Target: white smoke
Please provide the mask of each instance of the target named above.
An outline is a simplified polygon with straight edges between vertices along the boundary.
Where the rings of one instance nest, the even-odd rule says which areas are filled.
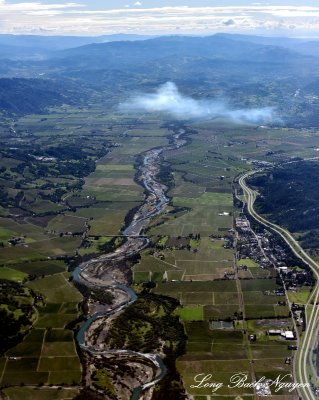
[[[210,119],[219,117],[229,119],[235,122],[262,123],[268,123],[275,120],[274,109],[270,107],[246,109],[230,109],[225,102],[210,100],[196,100],[190,97],[185,96],[180,93],[176,85],[172,82],[169,82],[159,87],[155,93],[138,95],[121,104],[120,111],[159,112],[167,113],[178,119]]]

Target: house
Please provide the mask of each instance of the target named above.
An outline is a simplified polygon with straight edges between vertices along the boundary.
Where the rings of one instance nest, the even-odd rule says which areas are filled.
[[[295,338],[294,332],[292,331],[284,331],[282,335],[284,337],[285,337],[286,340],[294,340]]]

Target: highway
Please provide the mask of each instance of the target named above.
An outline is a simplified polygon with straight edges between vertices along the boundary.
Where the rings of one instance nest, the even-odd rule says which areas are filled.
[[[317,283],[314,289],[311,296],[306,305],[307,324],[306,329],[299,341],[298,346],[298,350],[295,355],[294,360],[294,378],[295,382],[304,384],[309,383],[309,374],[308,367],[310,368],[309,356],[311,353],[315,343],[318,332],[319,305],[319,288]],[[246,185],[246,178],[263,170],[255,170],[246,173],[239,179],[239,183],[244,192],[245,199],[247,204],[247,210],[252,217],[265,226],[278,233],[290,247],[294,253],[310,266],[313,271],[315,278],[319,283],[319,264],[314,261],[301,247],[289,232],[283,228],[267,220],[256,212],[254,208],[254,203],[258,194]],[[310,387],[298,388],[299,396],[304,400],[317,400],[318,398]],[[307,310],[311,308],[309,316]],[[311,303],[315,304],[313,307]]]

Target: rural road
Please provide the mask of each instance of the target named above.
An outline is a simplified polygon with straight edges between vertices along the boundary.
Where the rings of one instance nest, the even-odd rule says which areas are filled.
[[[295,382],[305,384],[309,383],[309,375],[308,370],[309,364],[309,357],[317,337],[318,331],[319,305],[318,307],[319,291],[318,284],[317,284],[306,306],[307,324],[306,329],[301,338],[294,360],[294,376]],[[290,247],[295,254],[310,266],[318,283],[319,282],[319,266],[301,247],[289,232],[285,229],[267,220],[256,212],[254,208],[254,203],[257,197],[257,193],[246,185],[246,178],[262,170],[255,170],[246,173],[239,179],[239,183],[244,192],[245,197],[249,214],[260,223],[278,233]],[[318,399],[309,384],[309,387],[302,387],[298,388],[299,394],[303,400],[314,400]],[[311,305],[310,301],[315,305]]]

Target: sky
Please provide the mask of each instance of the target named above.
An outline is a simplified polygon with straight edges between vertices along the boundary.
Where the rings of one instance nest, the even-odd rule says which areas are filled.
[[[205,35],[219,32],[253,34],[272,36],[307,37],[319,37],[319,1],[309,0],[300,1],[294,0],[257,0],[253,1],[233,0],[78,0],[71,1],[47,0],[27,1],[9,0],[0,0],[0,33],[59,35],[98,35],[122,33],[149,35],[184,34]]]

